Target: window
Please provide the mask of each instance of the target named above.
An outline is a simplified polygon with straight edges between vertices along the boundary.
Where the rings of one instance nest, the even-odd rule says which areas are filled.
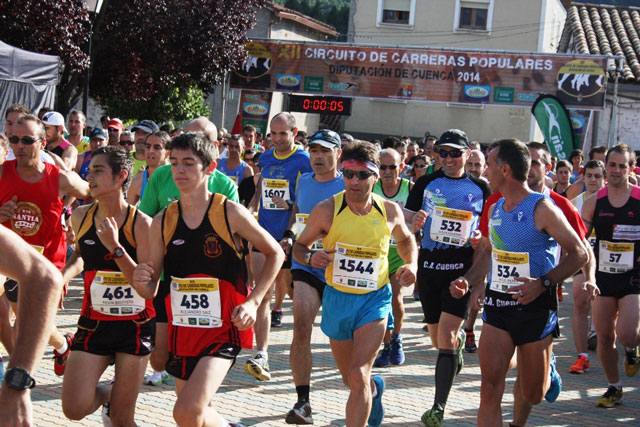
[[[493,6],[494,0],[456,0],[456,7],[454,17],[454,30],[491,32],[491,23],[493,12]]]
[[[378,0],[378,9],[377,24],[380,25],[391,24],[409,26],[413,26],[415,10],[415,4],[416,0]]]

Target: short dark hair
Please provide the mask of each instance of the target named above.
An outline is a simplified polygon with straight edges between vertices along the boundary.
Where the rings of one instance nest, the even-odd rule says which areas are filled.
[[[45,138],[46,134],[44,125],[40,119],[36,116],[32,114],[27,114],[22,116],[17,120],[17,124],[24,124],[27,122],[34,122],[36,125],[38,129],[38,134],[40,138]]]
[[[121,171],[126,170],[128,175],[122,184],[122,192],[126,192],[131,182],[134,162],[129,153],[121,147],[117,146],[105,146],[97,148],[91,155],[93,159],[100,155],[106,156],[107,162],[111,168],[113,176],[118,175]]]
[[[396,144],[400,141],[397,137],[389,136],[385,138],[384,138],[382,142],[382,149],[389,148],[395,148]]]
[[[174,138],[170,143],[167,149],[172,150],[178,149],[181,150],[191,150],[203,161],[203,170],[206,170],[211,162],[215,160],[214,145],[206,135],[202,132],[187,132]]]
[[[606,156],[608,150],[607,146],[599,145],[601,146],[595,146],[590,149],[589,154],[589,158],[590,160],[594,159],[594,155],[597,153],[603,154]]]
[[[586,170],[587,169],[602,168],[604,172],[604,164],[602,161],[598,160],[590,160],[586,162],[583,168]]]
[[[145,142],[145,144],[149,137],[154,136],[160,138],[162,144],[165,149],[166,149],[169,144],[170,143],[172,138],[171,137],[166,131],[160,130],[159,131],[155,131],[147,135]]]
[[[556,165],[556,172],[559,168],[563,168],[563,167],[567,168],[571,171],[573,171],[573,167],[571,163],[567,160],[559,160]]]
[[[86,124],[86,117],[84,113],[80,110],[74,109],[69,114],[69,118],[73,115],[77,115],[81,117],[82,121]]]
[[[7,109],[5,113],[5,119],[7,118],[10,113],[19,112],[25,114],[23,115],[32,114],[31,110],[27,107],[21,104],[11,104]]]
[[[581,149],[574,149],[571,153],[569,157],[569,158],[570,163],[575,157],[580,157],[583,159],[584,159],[584,155]]]
[[[376,147],[372,143],[365,141],[359,141],[357,140],[344,146],[340,159],[341,163],[348,160],[353,160],[365,162],[371,162],[379,166],[379,153]]]
[[[551,155],[547,145],[544,143],[539,142],[535,141],[531,141],[526,144],[529,149],[537,149],[542,150],[543,154],[542,155],[544,161],[547,165],[551,165]]]
[[[242,132],[246,132],[244,131],[256,133],[256,128],[252,125],[246,125],[242,128]]]
[[[499,164],[506,164],[510,166],[512,177],[519,182],[526,182],[531,163],[530,155],[527,145],[515,138],[507,138],[496,141],[492,144],[491,149],[498,148],[497,157]]]
[[[635,160],[635,153],[627,144],[623,143],[620,143],[610,148],[607,153],[605,159],[605,163],[608,162],[609,155],[613,152],[618,152],[616,153],[623,154],[628,153],[629,155],[629,165],[632,166]]]

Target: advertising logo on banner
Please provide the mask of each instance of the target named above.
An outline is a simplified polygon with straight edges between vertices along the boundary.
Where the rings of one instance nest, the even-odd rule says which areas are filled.
[[[231,84],[234,88],[341,96],[440,102],[456,102],[530,107],[540,94],[555,94],[568,108],[583,109],[602,109],[604,105],[607,57],[602,55],[582,56],[578,55],[513,52],[471,51],[419,48],[358,46],[351,44],[300,42],[253,41],[246,44],[247,57],[241,68],[232,73]]]
[[[573,128],[571,119],[567,110],[562,103],[557,97],[550,95],[541,95],[535,102],[532,108],[532,112],[541,130],[547,145],[552,155],[557,157],[560,160],[567,160],[570,154],[575,147]]]
[[[266,132],[268,119],[269,115],[272,95],[270,92],[263,92],[244,90],[243,89],[240,100],[240,113],[242,126],[251,125],[256,126],[257,131],[263,134]]]

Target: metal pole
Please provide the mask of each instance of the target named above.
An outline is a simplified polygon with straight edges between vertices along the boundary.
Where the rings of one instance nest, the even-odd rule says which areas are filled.
[[[89,59],[89,65],[85,72],[85,78],[83,94],[83,105],[82,110],[86,118],[87,116],[88,105],[89,91],[89,82],[91,73],[90,72],[92,63],[91,62],[92,38],[93,32],[93,28],[94,20],[90,20],[90,26],[88,44],[88,52],[87,52]]]
[[[608,147],[612,147],[615,143],[616,139],[617,116],[618,102],[618,86],[619,76],[623,69],[623,58],[619,58],[616,62],[615,76],[614,87],[614,91],[612,104],[610,121],[609,126],[609,130],[607,144]]]

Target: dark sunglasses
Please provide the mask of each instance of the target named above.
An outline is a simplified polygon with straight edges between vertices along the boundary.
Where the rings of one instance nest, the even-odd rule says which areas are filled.
[[[133,141],[120,141],[120,145],[126,145],[131,146],[135,144],[135,142]]]
[[[424,169],[422,168],[427,168],[427,165],[425,164],[415,164],[414,166],[415,168]]]
[[[396,165],[381,165],[380,164],[379,169],[383,171],[388,169],[392,170],[396,170],[398,166]]]
[[[11,136],[8,141],[12,144],[17,144],[21,141],[23,145],[32,145],[37,142],[42,140],[42,138],[37,138],[35,139],[30,137],[26,137],[20,138],[16,136]]]
[[[438,155],[443,159],[449,156],[452,158],[459,158],[463,155],[463,151],[456,149],[450,151],[442,150],[442,149],[437,151]]]
[[[254,162],[254,158],[245,158],[244,161],[247,162]]]
[[[228,145],[228,143],[224,143],[223,141],[222,146],[227,147]]]
[[[373,175],[375,175],[375,173],[370,171],[355,171],[348,169],[343,169],[342,171],[344,176],[348,179],[352,179],[353,177],[357,177],[357,179],[361,181],[369,178]]]
[[[117,132],[120,130],[117,128],[111,128],[111,127],[107,129],[109,133],[110,132]]]

